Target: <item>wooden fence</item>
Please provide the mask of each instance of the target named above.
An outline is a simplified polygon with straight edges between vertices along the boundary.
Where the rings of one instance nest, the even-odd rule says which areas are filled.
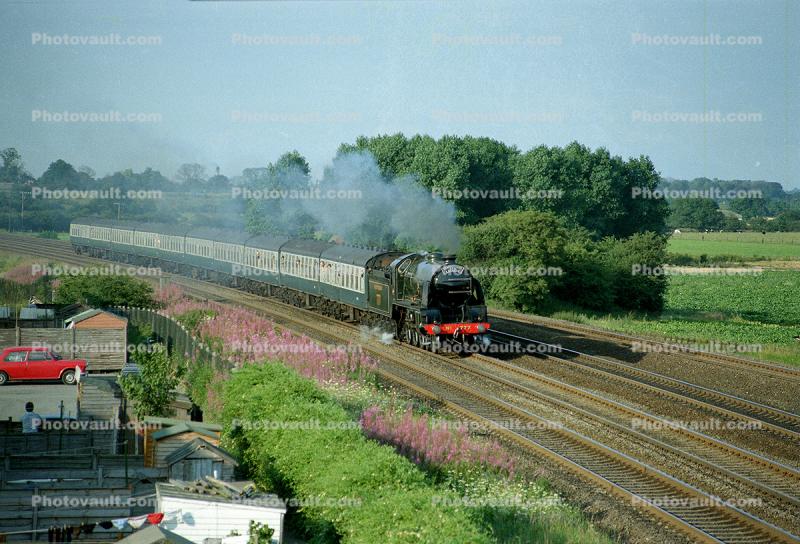
[[[123,329],[102,329],[22,328],[17,327],[13,329],[0,329],[0,346],[4,347],[19,346],[36,346],[47,347],[59,353],[64,357],[84,359],[88,360],[88,372],[104,372],[119,371],[126,362],[127,350],[127,331]]]
[[[218,370],[232,367],[231,363],[212,350],[199,339],[193,336],[190,331],[177,321],[155,310],[143,308],[115,307],[108,310],[128,319],[130,323],[138,326],[143,325],[149,325],[154,333],[163,341],[167,348],[169,354],[176,354],[197,363],[207,364]]]

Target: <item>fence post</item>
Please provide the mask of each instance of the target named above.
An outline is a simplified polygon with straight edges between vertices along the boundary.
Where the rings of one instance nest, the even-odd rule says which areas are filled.
[[[187,340],[186,333],[182,325],[176,325],[176,332],[180,339],[178,343],[177,353],[178,357],[183,357],[186,351]]]

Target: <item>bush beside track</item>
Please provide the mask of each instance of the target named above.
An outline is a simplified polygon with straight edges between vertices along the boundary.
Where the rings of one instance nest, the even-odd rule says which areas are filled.
[[[278,363],[246,367],[235,373],[225,387],[223,417],[227,445],[238,454],[257,483],[273,488],[281,495],[295,497],[304,504],[302,511],[309,533],[315,535],[315,542],[371,543],[376,542],[490,542],[489,538],[472,520],[464,507],[449,505],[458,503],[458,496],[427,483],[423,473],[408,460],[397,455],[391,447],[379,445],[365,438],[359,428],[346,428],[352,421],[342,407],[311,381]],[[275,428],[280,426],[247,425],[233,426],[236,421],[296,422],[301,429]],[[301,428],[309,421],[315,421],[315,428]]]

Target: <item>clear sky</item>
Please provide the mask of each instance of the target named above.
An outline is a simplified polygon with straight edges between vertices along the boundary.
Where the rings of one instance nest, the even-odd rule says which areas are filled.
[[[792,1],[727,2],[649,1],[579,2],[255,1],[233,2],[144,1],[124,2],[71,0],[67,2],[6,0],[0,4],[0,147],[17,146],[31,172],[38,176],[55,158],[94,168],[100,175],[124,168],[155,167],[171,177],[182,162],[198,162],[230,176],[275,160],[284,151],[296,149],[307,156],[317,176],[342,142],[352,142],[357,136],[399,132],[490,136],[525,150],[540,144],[565,145],[574,140],[624,156],[649,155],[662,175],[680,178],[707,177],[764,179],[800,188],[800,4]],[[83,43],[111,35],[149,44],[111,45]],[[86,115],[113,110],[123,117],[119,122],[97,121]],[[709,33],[732,45],[692,45]],[[707,111],[720,118],[698,119],[695,114]]]

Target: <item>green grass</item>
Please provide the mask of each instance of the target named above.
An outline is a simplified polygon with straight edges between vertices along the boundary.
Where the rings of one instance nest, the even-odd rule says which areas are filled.
[[[678,235],[670,236],[668,250],[673,253],[681,253],[695,256],[704,254],[709,256],[718,255],[734,255],[749,259],[757,260],[761,258],[770,259],[800,259],[800,233],[768,233],[764,235],[755,232],[735,233],[710,233],[684,232]]]
[[[800,271],[766,271],[757,275],[722,276],[718,275],[695,275],[671,276],[665,299],[665,310],[659,315],[647,315],[631,313],[600,313],[565,307],[548,312],[554,318],[563,319],[635,335],[682,341],[717,342],[741,349],[750,346],[757,346],[756,350],[737,351],[732,354],[772,361],[800,365],[800,341],[793,338],[800,335]]]
[[[68,232],[58,232],[50,231],[42,232],[20,231],[14,231],[10,233],[12,234],[51,239],[55,239],[63,241],[69,241],[70,237]],[[8,229],[0,229],[0,233],[9,233]]]
[[[4,251],[0,251],[0,273],[3,273],[22,264],[27,264],[33,262],[35,259],[21,255]]]

